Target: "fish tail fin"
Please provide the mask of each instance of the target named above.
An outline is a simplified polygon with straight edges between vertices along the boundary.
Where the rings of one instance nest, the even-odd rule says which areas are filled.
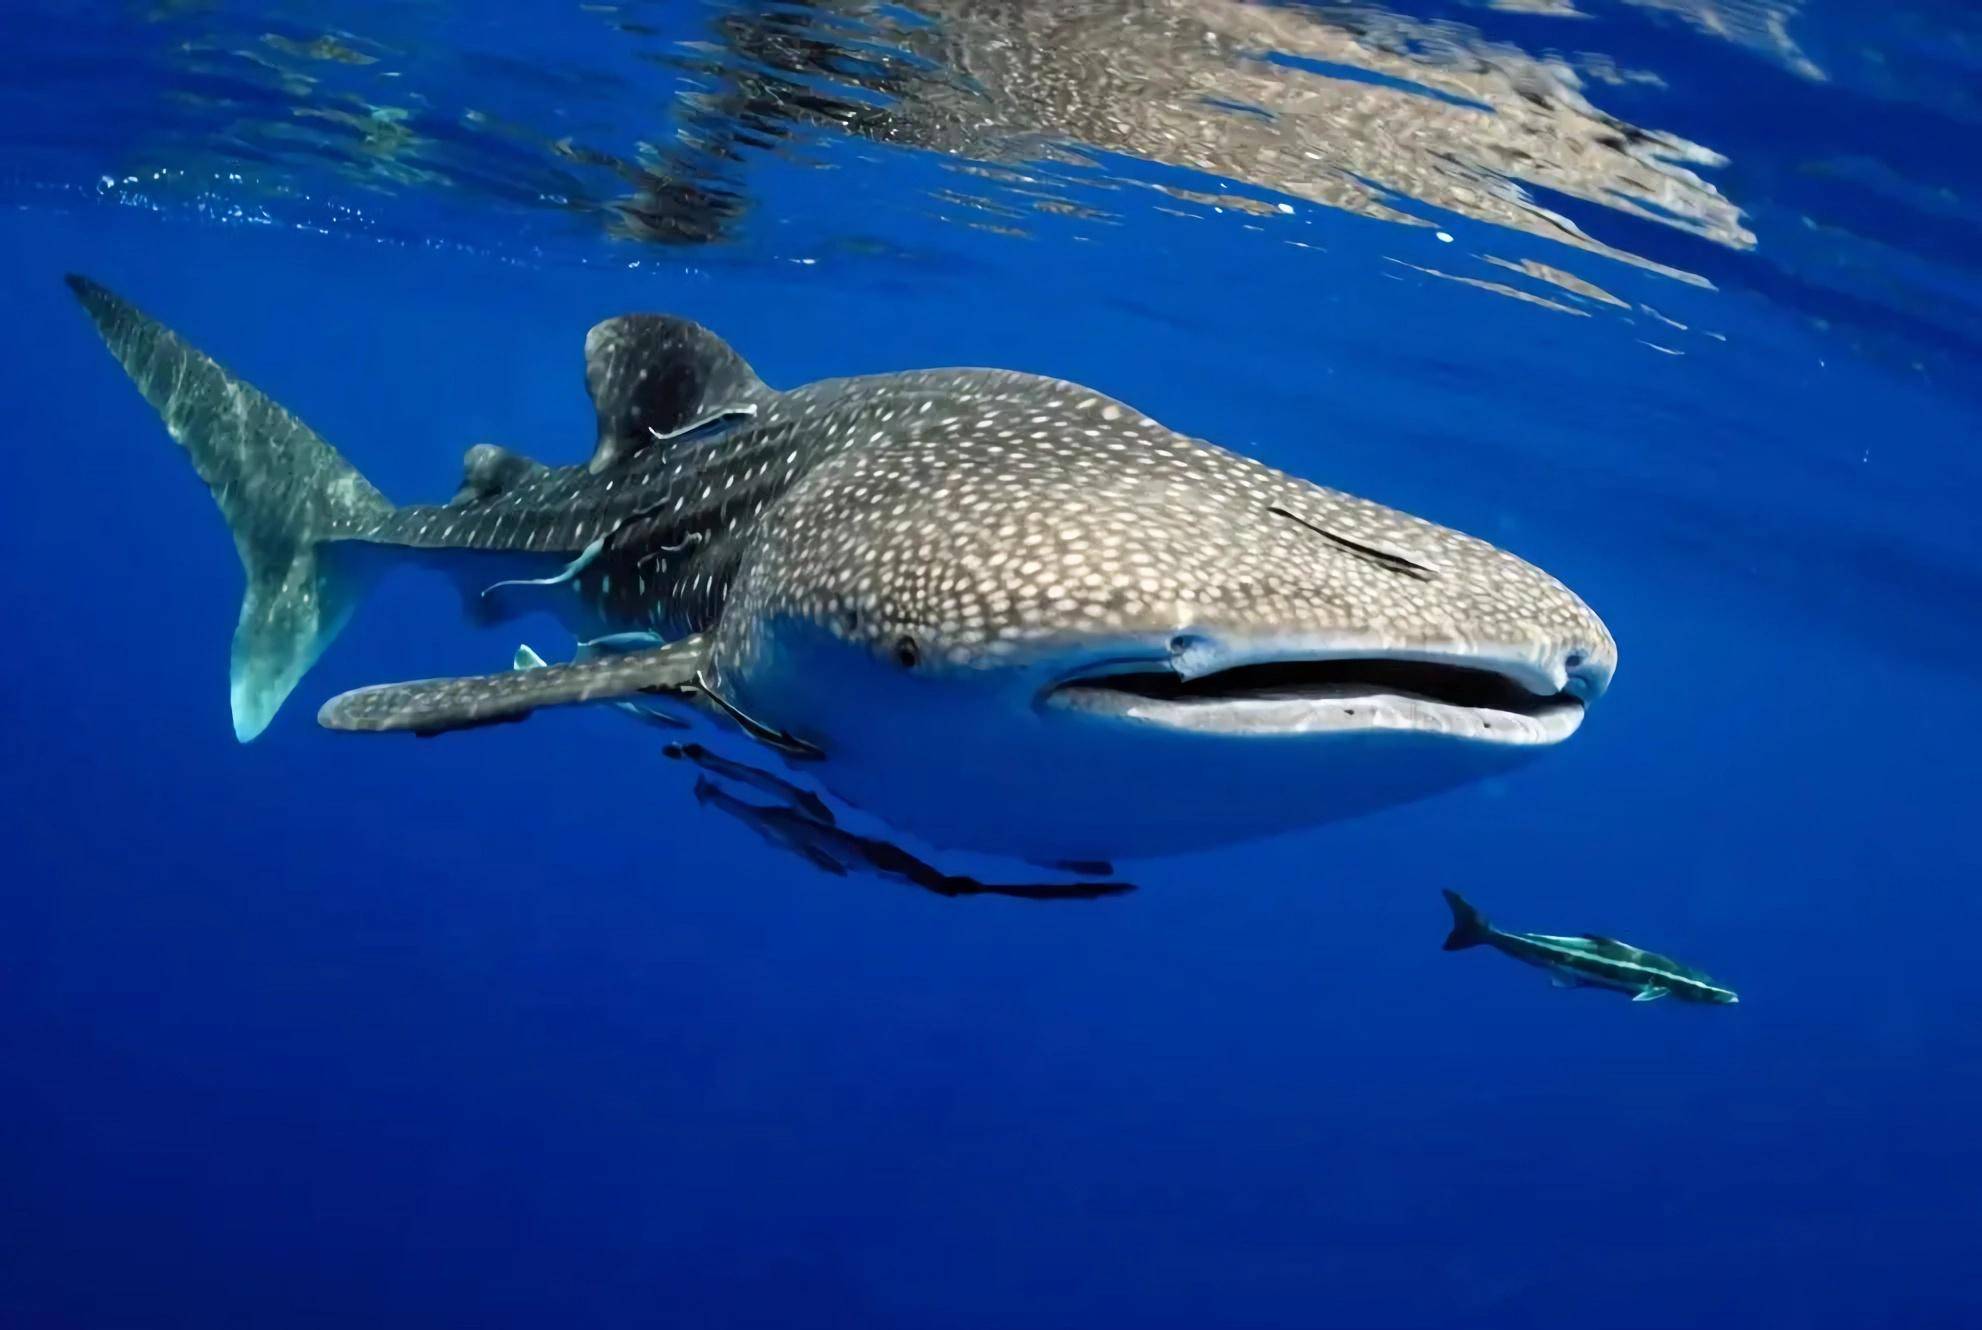
[[[110,350],[186,452],[212,493],[233,535],[248,581],[233,641],[230,666],[230,701],[236,736],[244,743],[264,731],[282,702],[335,637],[366,590],[367,578],[336,542],[363,537],[393,511],[393,506],[331,446],[283,408],[100,284],[73,274],[65,278]]]
[[[1448,889],[1443,894],[1453,914],[1453,926],[1443,945],[1445,951],[1454,951],[1480,945],[1487,941],[1491,931],[1490,926],[1474,907],[1457,893]]]

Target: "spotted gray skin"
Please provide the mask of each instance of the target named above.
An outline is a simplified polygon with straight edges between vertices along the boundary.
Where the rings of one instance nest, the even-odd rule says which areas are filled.
[[[990,667],[1069,637],[1184,637],[1180,655],[1275,624],[1327,630],[1338,647],[1464,655],[1491,646],[1501,665],[1551,693],[1568,687],[1572,667],[1581,686],[1600,692],[1615,648],[1584,604],[1558,582],[1485,542],[1379,505],[1297,479],[1256,461],[1172,431],[1130,407],[1075,384],[1008,372],[969,370],[893,375],[861,386],[885,393],[880,410],[846,418],[841,428],[855,439],[807,475],[800,495],[765,516],[747,578],[736,591],[739,630],[724,634],[717,661],[727,671],[749,672],[758,643],[751,626],[796,616],[881,653],[910,640],[919,659],[964,669]]]
[[[1546,971],[1558,987],[1597,987],[1630,994],[1636,1003],[1672,996],[1682,1002],[1728,1006],[1740,1001],[1735,991],[1714,983],[1705,973],[1667,957],[1604,936],[1591,934],[1564,936],[1506,932],[1492,927],[1458,892],[1443,892],[1453,916],[1453,927],[1443,946],[1448,952],[1486,945],[1520,962]]]
[[[394,507],[305,425],[101,286],[70,279],[112,350],[214,489],[249,574],[234,654],[233,714],[241,739],[260,733],[383,563],[432,564],[457,578],[478,618],[549,609],[589,642],[571,665],[363,689],[328,702],[320,717],[337,730],[434,732],[517,719],[545,706],[650,698],[632,710],[682,706],[791,758],[817,788],[929,844],[1016,854],[1041,863],[1132,858],[1264,835],[1377,808],[1502,771],[1569,736],[1612,676],[1616,647],[1599,619],[1558,580],[1483,541],[1306,481],[1171,430],[1123,403],[1073,383],[989,368],[912,371],[769,389],[723,341],[689,321],[645,314],[606,320],[585,343],[599,432],[590,463],[553,468],[484,444],[469,450],[459,491],[447,504]]]

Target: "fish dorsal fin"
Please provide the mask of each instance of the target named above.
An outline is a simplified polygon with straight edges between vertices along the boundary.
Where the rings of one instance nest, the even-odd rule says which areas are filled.
[[[729,416],[751,416],[771,393],[743,358],[714,333],[689,320],[663,315],[635,314],[604,320],[589,330],[585,345],[587,386],[597,413],[598,438],[588,469],[596,475],[649,447]]]

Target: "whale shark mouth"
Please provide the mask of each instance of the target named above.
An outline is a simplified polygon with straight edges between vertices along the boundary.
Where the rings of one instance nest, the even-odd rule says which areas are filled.
[[[1583,718],[1584,702],[1567,692],[1536,693],[1512,676],[1488,667],[1422,660],[1364,656],[1281,660],[1241,665],[1188,678],[1161,666],[1117,666],[1059,682],[1040,696],[1041,707],[1194,733],[1258,737],[1399,732],[1438,735],[1481,744],[1523,746],[1556,744],[1575,732]]]

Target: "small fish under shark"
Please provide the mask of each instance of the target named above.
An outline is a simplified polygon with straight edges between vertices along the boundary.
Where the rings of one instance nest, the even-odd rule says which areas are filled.
[[[1647,1002],[1670,996],[1685,1002],[1722,1005],[1738,1003],[1736,992],[1716,984],[1700,970],[1608,937],[1591,934],[1564,936],[1505,932],[1493,927],[1459,894],[1447,889],[1443,894],[1453,914],[1453,927],[1442,948],[1451,951],[1486,945],[1520,962],[1545,970],[1558,987],[1598,987],[1631,994],[1634,1002]]]
[[[1489,543],[1296,477],[1170,429],[1116,399],[1071,382],[1000,369],[890,372],[772,389],[716,334],[684,318],[638,313],[604,320],[585,337],[585,379],[598,419],[590,461],[553,467],[486,443],[468,449],[459,490],[443,504],[395,505],[300,420],[114,293],[75,275],[67,280],[103,338],[214,494],[247,572],[229,671],[236,737],[254,739],[343,626],[375,577],[397,565],[428,566],[454,578],[478,621],[548,610],[581,642],[574,659],[466,677],[381,685],[333,697],[318,715],[332,730],[429,734],[518,720],[549,706],[613,703],[780,769],[765,779],[858,810],[919,843],[1055,866],[1197,850],[1355,815],[1506,771],[1572,736],[1613,675],[1617,647],[1601,620],[1559,580]],[[803,808],[820,844],[881,863]]]

